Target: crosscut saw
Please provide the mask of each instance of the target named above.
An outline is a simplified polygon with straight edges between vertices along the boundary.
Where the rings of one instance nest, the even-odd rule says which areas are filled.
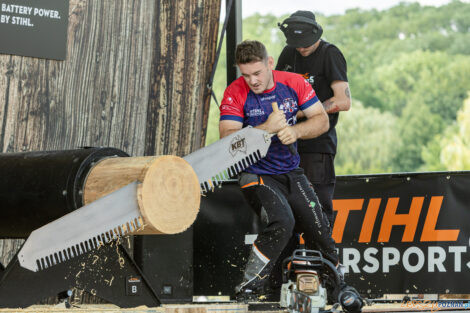
[[[140,183],[136,181],[37,229],[31,233],[18,254],[19,263],[23,267],[33,271],[42,270],[92,250],[97,249],[104,244],[140,229],[143,225],[143,217],[139,205],[137,193]],[[192,168],[197,175],[202,193],[207,193],[223,181],[233,177],[266,156],[270,145],[272,135],[262,130],[250,127],[246,127],[188,155],[183,158]]]
[[[212,144],[196,151],[182,158],[193,167],[200,182],[202,192],[205,193],[217,186],[223,181],[235,176],[251,165],[257,162],[265,156],[271,143],[271,137],[273,136],[265,131],[248,126],[219,140]]]

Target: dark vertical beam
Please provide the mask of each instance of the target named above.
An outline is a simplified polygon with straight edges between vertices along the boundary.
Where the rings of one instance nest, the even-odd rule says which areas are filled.
[[[226,53],[227,75],[227,85],[228,85],[241,75],[235,63],[235,53],[236,45],[242,41],[242,0],[233,0],[226,31]],[[226,13],[229,8],[229,1],[226,1]]]

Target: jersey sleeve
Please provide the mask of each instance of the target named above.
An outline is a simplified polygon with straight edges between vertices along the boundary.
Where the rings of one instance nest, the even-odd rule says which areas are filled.
[[[326,75],[331,82],[337,80],[348,82],[347,75],[347,64],[345,59],[343,55],[339,49],[336,46],[332,45],[328,48],[326,55],[326,61]]]
[[[314,104],[319,101],[319,100],[314,90],[308,81],[303,78],[302,76],[298,75],[297,86],[296,91],[297,89],[299,104],[298,102],[299,107],[302,111],[306,109]]]
[[[220,121],[225,120],[231,120],[241,122],[243,123],[244,119],[244,113],[243,108],[244,104],[241,96],[231,84],[225,91],[220,107]]]

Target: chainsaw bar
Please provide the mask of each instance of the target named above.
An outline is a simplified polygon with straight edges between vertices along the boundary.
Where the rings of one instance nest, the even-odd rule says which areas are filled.
[[[222,183],[222,181],[227,180],[233,177],[261,159],[266,156],[268,150],[271,143],[271,135],[265,131],[248,126],[219,140],[208,146],[200,149],[184,157],[183,157],[193,168],[196,173],[200,183],[202,193],[206,193]]]
[[[102,245],[143,227],[143,220],[137,204],[137,181],[122,188],[37,229],[31,233],[18,254],[19,263],[23,267],[36,272],[50,267],[92,250],[97,249]]]

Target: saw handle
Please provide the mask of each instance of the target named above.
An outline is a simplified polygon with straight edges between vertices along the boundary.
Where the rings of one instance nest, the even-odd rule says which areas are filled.
[[[290,153],[294,156],[298,154],[298,153],[293,143],[291,144],[288,145],[288,146]],[[279,110],[279,108],[277,102],[272,102],[272,106],[273,112],[278,112]]]

